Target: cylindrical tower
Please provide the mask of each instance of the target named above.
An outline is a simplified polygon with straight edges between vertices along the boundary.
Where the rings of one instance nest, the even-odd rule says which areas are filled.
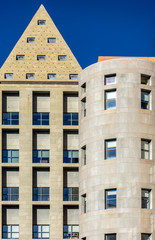
[[[80,95],[80,124],[79,128],[80,148],[80,215],[80,238],[85,238],[88,240],[128,240],[155,239],[155,228],[154,224],[155,210],[155,167],[154,163],[155,159],[155,63],[145,60],[129,58],[119,58],[100,62],[90,66],[83,70],[80,75],[79,91]]]

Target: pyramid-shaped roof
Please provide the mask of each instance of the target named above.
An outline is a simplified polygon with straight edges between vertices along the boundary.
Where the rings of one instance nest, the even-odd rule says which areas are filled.
[[[34,81],[53,81],[52,79],[48,79],[48,75],[56,74],[56,81],[74,81],[70,79],[70,74],[80,74],[81,68],[76,59],[61,35],[47,12],[43,5],[41,5],[21,37],[15,46],[0,70],[0,77],[1,81],[28,81],[26,73],[33,73]],[[7,73],[11,73],[11,77],[8,77]],[[40,20],[46,20],[43,22],[37,22]]]

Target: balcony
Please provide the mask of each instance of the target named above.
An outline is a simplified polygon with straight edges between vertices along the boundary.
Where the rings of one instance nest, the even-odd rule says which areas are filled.
[[[3,228],[2,238],[7,239],[19,239],[19,225],[3,225],[3,226],[2,230]]]
[[[63,238],[66,239],[79,239],[79,225],[64,225],[63,232]]]
[[[49,163],[49,150],[33,150],[33,163]]]
[[[78,201],[79,199],[79,188],[77,187],[67,187],[69,188],[64,188],[63,196],[63,200],[66,201]]]
[[[3,187],[2,192],[2,200],[5,201],[19,201],[19,188],[17,187]]]
[[[33,238],[36,239],[49,239],[50,235],[50,225],[33,225]]]
[[[77,150],[64,150],[63,155],[63,163],[78,163],[79,161],[79,151]]]
[[[49,192],[50,191],[49,187],[40,187],[36,188],[33,188],[33,201],[49,201],[50,197]]]
[[[19,150],[12,150],[8,149],[10,150],[2,150],[2,162],[5,163],[19,163]]]
[[[78,125],[78,113],[63,113],[63,125]]]
[[[19,112],[3,112],[2,123],[4,125],[19,125]]]
[[[49,125],[49,113],[45,112],[47,113],[43,112],[39,112],[41,113],[33,113],[33,125]]]

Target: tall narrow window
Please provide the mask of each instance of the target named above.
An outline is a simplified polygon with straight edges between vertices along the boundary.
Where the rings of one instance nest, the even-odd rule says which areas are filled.
[[[115,84],[116,82],[116,74],[112,74],[114,75],[106,75],[105,78],[105,85]]]
[[[142,196],[140,197],[142,197],[141,201],[142,199],[142,206],[141,207],[146,209],[150,209],[150,201],[151,197],[150,199],[151,194],[151,190],[149,189],[142,189],[142,194],[141,192]]]
[[[141,90],[141,109],[151,110],[150,109],[150,91]]]
[[[87,202],[86,198],[86,194],[82,195],[82,213],[86,213],[87,209],[86,208],[86,200]]]
[[[117,204],[117,190],[115,189],[109,189],[105,191],[105,208],[107,209],[116,208]]]
[[[105,240],[116,240],[116,234],[106,234],[105,236]]]
[[[105,91],[105,96],[106,100],[105,105],[105,109],[115,109],[116,107],[116,90],[109,90],[111,91],[107,90],[109,91]]]
[[[82,155],[82,165],[86,165],[86,145],[82,147],[81,149],[82,153],[81,151]]]
[[[82,86],[81,84],[81,92],[82,94],[86,92],[86,84],[85,82]]]
[[[150,85],[150,76],[142,74],[141,75],[141,84],[148,85]]]
[[[81,111],[82,117],[86,117],[86,98],[83,98],[81,101]]]
[[[111,139],[113,140],[106,140],[105,143],[105,159],[117,158],[116,157],[116,139]]]
[[[142,233],[141,236],[141,240],[151,240],[151,234]]]
[[[151,141],[150,140],[142,139],[141,140],[141,158],[144,159],[150,159],[150,149]]]

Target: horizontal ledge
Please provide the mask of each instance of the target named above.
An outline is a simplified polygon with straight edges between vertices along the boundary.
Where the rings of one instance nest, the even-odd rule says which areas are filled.
[[[51,82],[47,81],[0,81],[0,84],[37,84],[42,85],[40,84],[45,85],[78,85],[78,82],[61,81],[49,81]]]

